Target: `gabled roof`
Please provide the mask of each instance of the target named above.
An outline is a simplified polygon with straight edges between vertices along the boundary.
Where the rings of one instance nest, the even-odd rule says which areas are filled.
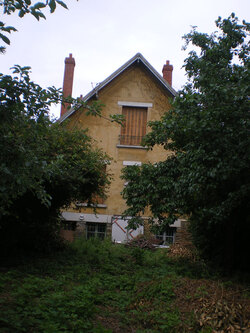
[[[100,83],[92,90],[89,93],[83,97],[83,101],[86,102],[98,93],[98,91],[102,89],[123,72],[129,67],[136,62],[141,62],[152,74],[167,91],[174,97],[177,95],[176,91],[174,90],[152,66],[142,55],[141,53],[137,53],[136,55],[129,60],[123,65],[119,68],[103,81]],[[65,112],[63,116],[59,118],[59,122],[62,122],[66,119],[78,109],[77,107],[75,108],[73,107],[66,112]]]

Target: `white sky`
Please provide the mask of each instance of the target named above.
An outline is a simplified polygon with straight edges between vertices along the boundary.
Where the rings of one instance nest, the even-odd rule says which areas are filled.
[[[64,0],[70,10],[66,10],[59,6],[54,14],[47,14],[47,19],[39,22],[33,17],[27,16],[21,19],[17,15],[5,16],[1,15],[1,20],[9,25],[15,26],[19,31],[10,35],[11,43],[4,55],[0,55],[0,72],[6,74],[10,73],[9,68],[15,64],[32,66],[32,79],[43,87],[54,86],[61,87],[63,82],[64,66],[64,60],[71,52],[76,62],[74,77],[73,97],[87,94],[92,88],[91,81],[95,84],[102,81],[139,51],[160,74],[163,66],[167,59],[174,66],[173,77],[173,87],[178,90],[186,83],[185,72],[181,68],[188,53],[181,50],[184,43],[182,36],[190,31],[191,26],[197,26],[200,32],[210,33],[216,30],[214,22],[219,16],[226,19],[233,11],[242,20],[250,21],[250,0],[177,0],[173,1],[165,0],[93,0]],[[57,118],[60,112],[60,106],[51,110]]]

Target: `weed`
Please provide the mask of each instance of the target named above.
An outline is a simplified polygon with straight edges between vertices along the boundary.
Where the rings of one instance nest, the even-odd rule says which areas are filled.
[[[134,259],[136,264],[141,265],[143,264],[145,251],[144,250],[137,247],[136,248],[132,248],[131,253],[131,254]]]
[[[86,240],[80,239],[62,251],[43,258],[25,260],[14,268],[5,268],[0,271],[0,331],[6,333],[32,332],[43,333],[57,333],[61,332],[76,333],[93,333],[132,332],[142,333],[177,332],[182,331],[181,320],[187,326],[197,327],[194,318],[189,312],[183,321],[180,317],[180,310],[174,304],[176,296],[174,292],[178,287],[183,276],[192,278],[205,276],[206,272],[205,267],[199,272],[199,264],[175,260],[168,258],[166,250],[160,250],[152,251],[127,247],[113,244],[109,241],[102,242],[97,239]],[[199,296],[205,297],[208,291],[203,286],[194,289],[193,295],[189,290],[185,293],[187,301]],[[199,333],[210,333],[209,329],[204,329]]]

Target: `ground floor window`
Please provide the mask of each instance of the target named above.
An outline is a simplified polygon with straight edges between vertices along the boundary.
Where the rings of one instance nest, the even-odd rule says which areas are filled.
[[[76,222],[74,221],[68,221],[65,220],[61,221],[63,231],[64,230],[68,230],[75,231],[76,227]]]
[[[157,234],[156,237],[161,243],[159,244],[164,245],[166,245],[167,246],[173,244],[175,240],[176,228],[174,227],[167,227],[164,232],[160,233],[162,234]]]
[[[106,224],[104,223],[88,223],[87,221],[86,226],[86,235],[87,239],[94,237],[101,238],[99,239],[104,239],[106,235]]]

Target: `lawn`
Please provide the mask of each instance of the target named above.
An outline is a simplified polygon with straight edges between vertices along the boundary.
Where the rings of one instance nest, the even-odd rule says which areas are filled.
[[[223,279],[211,273],[203,262],[199,260],[194,261],[186,258],[171,258],[167,249],[149,250],[143,250],[139,248],[131,248],[113,244],[108,241],[101,242],[97,240],[86,241],[80,239],[62,251],[47,257],[19,259],[19,264],[7,261],[0,266],[0,332],[8,333],[17,332],[46,332],[50,333],[67,332],[120,333],[124,332],[145,333],[168,332],[195,332],[199,333],[220,332],[250,332],[248,319],[250,315],[250,293],[246,284],[233,282],[228,279]]]

